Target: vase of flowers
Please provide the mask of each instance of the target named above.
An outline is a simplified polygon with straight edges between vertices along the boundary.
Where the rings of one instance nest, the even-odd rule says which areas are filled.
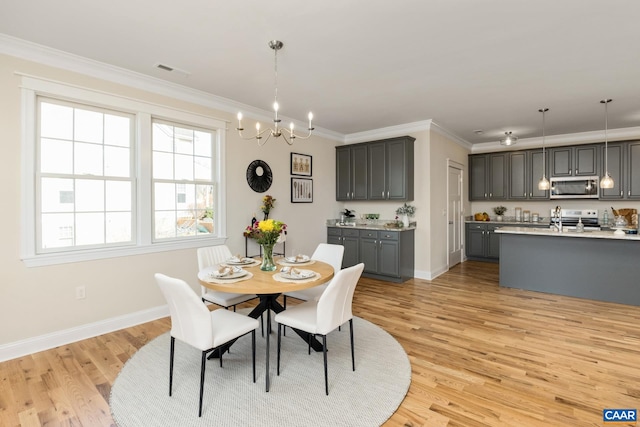
[[[507,208],[503,206],[498,206],[493,208],[495,214],[497,215],[496,220],[499,221],[503,221],[503,216],[504,214],[507,210]]]
[[[261,209],[264,215],[264,220],[268,219],[270,211],[273,209],[276,199],[274,198],[270,195],[265,195],[262,200],[262,204]]]
[[[244,234],[247,237],[255,239],[262,247],[262,262],[260,269],[264,271],[275,271],[277,267],[276,266],[273,259],[273,248],[279,238],[286,230],[286,226],[283,222],[271,219],[267,219],[260,221],[256,221],[253,226],[249,226],[245,229]]]
[[[409,218],[414,216],[416,211],[416,210],[415,206],[409,205],[405,202],[404,205],[400,207],[396,210],[396,214],[400,216],[402,218],[402,222],[404,227],[409,227],[410,223],[410,222]]]

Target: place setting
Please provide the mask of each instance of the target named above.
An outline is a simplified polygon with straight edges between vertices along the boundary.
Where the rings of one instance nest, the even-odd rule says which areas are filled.
[[[318,273],[312,270],[297,268],[295,267],[283,266],[280,271],[273,275],[274,280],[281,282],[291,282],[302,283],[309,282],[317,280],[320,276]]]
[[[288,256],[282,258],[277,261],[278,264],[287,267],[295,267],[311,265],[316,262],[307,255],[299,254],[298,255]]]
[[[235,255],[230,258],[224,262],[224,265],[231,266],[252,267],[260,264],[260,261],[256,259],[248,257],[243,257],[240,255]]]
[[[212,267],[208,267],[200,271],[198,274],[199,279],[206,282],[221,283],[231,283],[243,280],[247,280],[253,277],[253,274],[239,266],[229,266],[221,263],[220,265]]]

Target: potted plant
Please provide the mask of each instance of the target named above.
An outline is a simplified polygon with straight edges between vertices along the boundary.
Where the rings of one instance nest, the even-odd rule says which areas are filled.
[[[404,227],[408,227],[410,223],[409,218],[414,216],[416,211],[416,210],[415,206],[409,205],[405,202],[404,205],[400,207],[396,210],[396,214],[400,216],[402,220]]]
[[[496,220],[498,221],[502,221],[504,213],[507,211],[507,208],[503,206],[498,206],[493,208],[494,212],[497,216]]]

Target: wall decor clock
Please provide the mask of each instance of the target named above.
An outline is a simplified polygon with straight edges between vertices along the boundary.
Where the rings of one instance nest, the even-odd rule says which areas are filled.
[[[246,172],[246,177],[248,185],[256,192],[261,193],[267,191],[270,187],[272,183],[273,177],[271,169],[267,163],[262,160],[254,160],[249,165]]]

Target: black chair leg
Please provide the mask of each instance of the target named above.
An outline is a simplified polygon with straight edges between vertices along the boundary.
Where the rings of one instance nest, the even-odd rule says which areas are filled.
[[[327,335],[323,335],[323,350],[324,366],[325,386],[325,390],[327,397],[328,395],[328,378],[327,357],[326,336]]]
[[[201,361],[201,378],[200,387],[199,408],[199,417],[201,417],[202,412],[203,396],[204,386],[206,359],[206,354],[208,354],[204,351],[202,352]]]
[[[355,371],[355,367],[354,348],[354,344],[353,325],[353,319],[351,319],[349,320],[350,326],[350,336],[351,346],[352,366],[352,370]]]
[[[283,307],[286,311],[287,301],[287,296],[283,294]],[[286,325],[284,326],[283,335],[286,336]]]
[[[255,337],[255,330],[253,330],[252,333],[252,355],[253,375],[253,381],[255,384],[256,380],[256,369],[255,346],[256,342]]]
[[[308,334],[308,355],[310,355],[311,342],[314,337],[315,339],[315,335],[313,334]]]
[[[281,346],[281,336],[282,324],[279,323],[278,326],[277,350],[277,374],[279,377],[280,373],[280,358],[281,352],[280,354]]]
[[[261,334],[264,339],[264,317],[262,313],[260,317],[261,327]]]
[[[266,309],[267,317],[267,326],[266,349],[266,361],[265,388],[267,393],[269,390],[269,366],[270,356],[269,358],[270,352],[270,342],[271,320],[270,309]]]
[[[173,368],[174,357],[175,347],[175,339],[172,335],[171,337],[170,344],[170,371],[169,392],[169,396],[173,395],[172,394],[172,388]]]

